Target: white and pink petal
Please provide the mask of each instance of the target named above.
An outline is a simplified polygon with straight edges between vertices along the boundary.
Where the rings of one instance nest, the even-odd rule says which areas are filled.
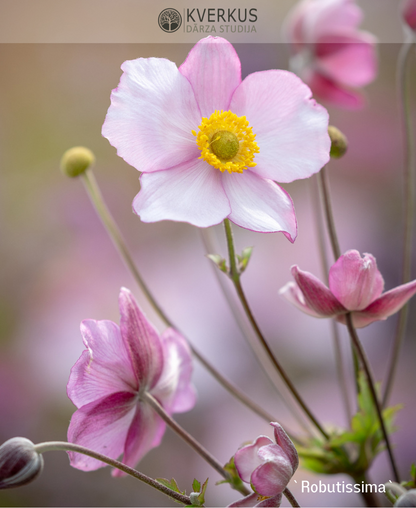
[[[297,235],[297,223],[293,203],[288,193],[272,181],[261,177],[250,170],[246,170],[242,173],[222,174],[222,183],[231,206],[230,220],[239,226],[251,230],[261,232],[282,232],[293,243]]]
[[[119,85],[111,94],[111,103],[101,132],[117,150],[118,155],[141,172],[148,172],[166,169],[198,156],[198,151],[192,131],[198,128],[201,120],[201,115],[190,83],[179,71],[174,63],[160,58],[139,59],[124,62],[122,66],[123,73]]]
[[[196,99],[203,117],[208,117],[216,110],[228,110],[231,98],[234,91],[241,82],[241,64],[238,56],[233,46],[225,39],[218,37],[213,37],[209,36],[197,42],[188,55],[187,59],[179,68],[180,73],[187,78],[192,86]]]
[[[282,70],[271,70],[249,74],[234,93],[230,108],[237,115],[246,117],[256,136],[256,141],[260,149],[254,160],[258,165],[250,169],[260,176],[280,182],[286,182],[309,177],[320,170],[329,161],[330,140],[328,134],[328,112],[313,100],[311,90],[293,73]]]
[[[231,212],[230,205],[222,185],[221,175],[220,171],[207,164],[204,160],[195,159],[172,169],[148,174],[143,174],[140,179],[141,189],[133,202],[133,209],[140,217],[143,222],[153,222],[164,220],[183,221],[198,227],[207,227],[221,223]]]

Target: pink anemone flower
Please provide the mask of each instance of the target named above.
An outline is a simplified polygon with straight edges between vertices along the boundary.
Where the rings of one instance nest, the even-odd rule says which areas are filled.
[[[249,483],[256,492],[228,506],[235,507],[253,506],[260,507],[276,507],[280,506],[283,492],[298,467],[299,461],[297,452],[292,442],[280,424],[273,422],[271,424],[274,428],[275,443],[269,438],[265,436],[259,436],[252,444],[245,446],[235,453],[234,462],[239,475],[244,482]]]
[[[377,70],[377,61],[375,51],[376,38],[372,34],[356,29],[362,20],[362,10],[351,0],[303,0],[290,13],[285,24],[286,39],[290,42],[293,55],[291,59],[291,67],[311,88],[315,96],[337,106],[352,109],[362,107],[364,103],[363,95],[356,90],[368,84],[374,80]]]
[[[384,280],[377,267],[376,260],[371,254],[364,254],[363,259],[357,250],[349,250],[336,261],[329,270],[329,290],[322,282],[309,272],[301,271],[297,266],[293,266],[291,270],[296,282],[289,282],[280,290],[280,294],[302,311],[314,317],[323,318],[333,317],[340,323],[346,324],[345,314],[351,312],[353,323],[356,328],[362,328],[376,321],[383,320],[397,312],[416,292],[416,280],[399,286],[382,294],[384,286]]]
[[[141,58],[123,63],[120,83],[111,95],[111,103],[101,132],[117,150],[118,155],[141,172],[141,190],[134,200],[133,209],[145,223],[165,220],[184,221],[199,227],[206,227],[218,224],[226,218],[244,228],[260,232],[283,232],[292,243],[297,235],[297,224],[292,199],[275,181],[286,182],[309,177],[320,170],[329,158],[330,142],[327,132],[328,112],[312,99],[310,89],[294,74],[281,70],[270,70],[251,74],[242,81],[240,61],[232,45],[223,38],[207,36],[193,47],[184,63],[179,68],[171,61],[159,58]]]
[[[122,288],[120,292],[119,303],[121,317],[120,326],[110,321],[84,320],[81,325],[81,331],[86,349],[72,369],[67,388],[68,396],[78,409],[72,417],[68,431],[68,441],[85,446],[114,459],[122,455],[123,462],[132,467],[152,448],[158,446],[163,436],[166,424],[140,396],[145,392],[150,393],[163,407],[168,414],[190,410],[195,405],[195,392],[191,382],[192,366],[190,350],[184,338],[170,327],[160,336],[143,314],[129,290]],[[106,465],[100,461],[80,454],[69,452],[72,467],[87,471],[97,469]],[[114,469],[113,476],[121,475],[120,471]]]

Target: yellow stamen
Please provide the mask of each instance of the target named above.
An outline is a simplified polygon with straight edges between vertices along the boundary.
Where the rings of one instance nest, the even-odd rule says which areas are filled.
[[[191,132],[197,137],[196,142],[201,151],[200,159],[203,159],[211,165],[222,172],[227,171],[230,173],[235,172],[242,173],[243,170],[256,165],[253,161],[255,154],[260,151],[251,128],[245,116],[239,117],[230,111],[216,111],[208,118],[202,118],[202,122],[197,135],[196,130]]]

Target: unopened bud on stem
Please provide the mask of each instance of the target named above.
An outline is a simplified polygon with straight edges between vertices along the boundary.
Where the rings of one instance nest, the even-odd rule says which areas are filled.
[[[348,142],[345,136],[340,130],[335,127],[330,125],[328,128],[328,133],[331,140],[331,145],[330,154],[331,158],[339,158],[343,156],[346,152],[348,147]]]
[[[22,486],[34,480],[41,472],[43,468],[43,456],[37,453],[32,442],[25,438],[17,437],[8,440],[4,444],[0,446],[0,489],[4,489]]]
[[[76,177],[84,173],[89,167],[93,165],[95,161],[95,157],[92,151],[85,147],[77,146],[79,147],[74,147],[66,151],[62,157],[60,166],[63,173],[71,178]]]

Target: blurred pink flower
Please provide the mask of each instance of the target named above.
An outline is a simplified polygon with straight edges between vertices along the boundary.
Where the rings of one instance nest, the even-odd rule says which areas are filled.
[[[416,31],[416,0],[405,0],[402,6],[402,14],[405,21],[410,28],[414,31]]]
[[[145,223],[166,220],[185,221],[199,227],[213,226],[228,218],[241,227],[261,232],[281,231],[293,242],[298,229],[293,204],[288,193],[273,181],[286,182],[309,177],[320,170],[329,159],[328,116],[326,110],[312,99],[310,89],[294,74],[279,69],[253,73],[241,82],[241,63],[233,47],[227,40],[217,37],[206,37],[193,47],[184,63],[178,69],[174,63],[162,58],[139,59],[123,62],[123,73],[118,87],[112,92],[111,103],[101,132],[117,150],[118,155],[141,172],[141,190],[134,200],[133,208]]]
[[[123,454],[123,462],[132,467],[152,448],[158,446],[164,433],[166,425],[150,406],[141,400],[141,394],[147,390],[158,401],[169,414],[191,410],[195,403],[195,392],[191,382],[192,367],[190,350],[184,338],[172,329],[167,329],[160,337],[139,308],[132,294],[123,287],[120,292],[119,303],[121,317],[120,326],[110,321],[84,320],[81,325],[81,331],[86,349],[71,370],[67,391],[69,397],[78,409],[72,417],[68,431],[68,441],[88,447],[114,459]],[[106,465],[98,460],[69,451],[71,466],[85,471],[97,469]],[[114,469],[113,476],[123,474]]]
[[[283,492],[298,467],[299,461],[297,452],[292,442],[282,427],[277,422],[272,422],[276,444],[269,438],[265,436],[259,436],[252,444],[245,446],[235,453],[234,462],[239,475],[244,482],[249,483],[256,492],[231,504],[230,507],[256,506],[265,507],[276,507],[280,506]]]
[[[293,55],[291,59],[291,67],[311,88],[313,92],[317,97],[335,105],[346,108],[360,108],[364,102],[363,96],[355,89],[366,85],[374,79],[377,71],[377,61],[375,51],[376,38],[372,34],[356,29],[362,20],[362,10],[351,0],[303,0],[290,12],[285,25],[286,37],[291,44]]]
[[[377,267],[375,258],[370,254],[364,254],[363,259],[357,250],[349,250],[336,261],[329,270],[329,289],[313,275],[308,272],[301,271],[297,266],[293,266],[291,270],[297,283],[289,282],[279,291],[285,298],[301,310],[309,315],[320,318],[334,317],[339,322],[345,324],[345,314],[351,311],[353,323],[356,328],[362,328],[376,321],[383,320],[395,313],[416,293],[416,280],[400,286],[382,294],[384,286],[384,280]]]

